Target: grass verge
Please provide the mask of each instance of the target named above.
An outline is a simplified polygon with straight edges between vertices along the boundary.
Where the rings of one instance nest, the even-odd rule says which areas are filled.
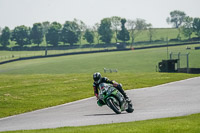
[[[1,132],[4,133],[53,133],[104,133],[108,132],[117,133],[199,133],[200,131],[200,114],[195,114],[191,115],[180,117],[165,118],[142,121],[130,122],[125,123],[109,124],[91,126],[75,127],[67,127],[51,129],[31,130],[12,131],[8,132]]]
[[[74,101],[85,98],[93,96],[93,92],[92,83],[93,83],[91,74],[37,74],[25,75],[27,74],[21,75],[17,74],[17,75],[2,74],[0,77],[0,117],[4,117],[22,113],[44,108],[61,104]],[[174,81],[181,80],[197,76],[200,76],[200,75],[175,73],[157,73],[121,73],[103,74],[103,76],[107,76],[108,78],[113,79],[122,84],[124,89],[133,89],[153,86],[170,82]]]

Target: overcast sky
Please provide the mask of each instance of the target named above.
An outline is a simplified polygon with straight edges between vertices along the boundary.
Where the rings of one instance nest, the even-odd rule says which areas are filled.
[[[56,21],[62,24],[64,24],[66,20],[70,21],[75,18],[83,21],[87,25],[93,26],[96,22],[100,23],[100,20],[106,17],[119,16],[128,19],[133,19],[140,18],[145,19],[147,23],[151,23],[155,28],[159,28],[172,27],[166,23],[166,19],[171,11],[176,10],[184,11],[188,16],[193,17],[200,17],[200,0],[0,0],[0,28],[7,26],[11,29],[17,26],[23,25],[32,27],[33,24],[37,22],[42,22],[47,21],[51,22]]]

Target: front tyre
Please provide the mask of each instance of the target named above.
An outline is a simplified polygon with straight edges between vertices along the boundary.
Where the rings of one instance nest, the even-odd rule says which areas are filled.
[[[117,114],[120,114],[121,112],[120,105],[115,102],[114,99],[110,98],[108,98],[107,101],[108,106]],[[118,100],[116,99],[115,99],[116,101]]]

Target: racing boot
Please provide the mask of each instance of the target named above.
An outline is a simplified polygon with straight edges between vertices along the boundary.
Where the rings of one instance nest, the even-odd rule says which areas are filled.
[[[97,102],[97,103],[100,107],[106,104],[103,102],[103,101],[99,99]]]
[[[125,92],[122,88],[122,85],[120,84],[116,87],[124,97],[125,99],[128,103],[129,105],[131,102],[131,101]]]

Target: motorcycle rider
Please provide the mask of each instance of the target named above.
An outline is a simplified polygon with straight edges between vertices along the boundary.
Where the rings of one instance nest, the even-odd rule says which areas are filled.
[[[114,80],[110,80],[106,77],[101,77],[101,74],[98,72],[97,72],[93,74],[93,76],[94,84],[93,82],[94,93],[97,98],[98,101],[97,102],[99,106],[105,105],[103,104],[105,103],[98,98],[98,94],[99,84],[104,83],[108,83],[112,84],[115,88],[117,88],[119,92],[123,95],[127,102],[130,103],[131,101],[128,97],[124,90],[122,88],[121,84],[119,84],[115,81]]]

